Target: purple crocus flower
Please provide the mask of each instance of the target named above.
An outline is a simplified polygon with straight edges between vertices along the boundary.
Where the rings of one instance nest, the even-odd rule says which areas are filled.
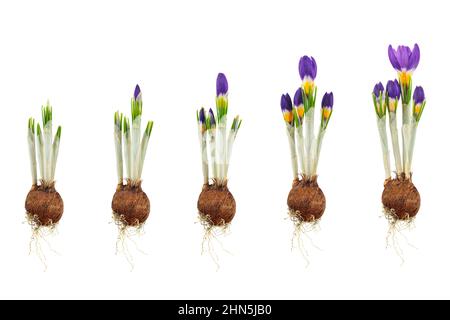
[[[390,80],[387,82],[386,89],[387,102],[388,106],[390,112],[396,112],[397,108],[398,100],[400,99],[401,93],[401,88],[399,83],[396,78],[394,81]]]
[[[299,65],[299,71],[301,79],[303,80],[307,77],[308,77],[312,80],[316,79],[317,69],[317,65],[315,59],[312,57],[304,56],[300,58]]]
[[[294,106],[299,107],[297,106],[303,105],[303,92],[302,88],[299,88],[296,92],[294,96]]]
[[[206,119],[205,112],[204,108],[201,108],[199,112],[199,123],[202,125],[206,124]]]
[[[322,100],[322,108],[329,109],[331,110],[333,107],[334,101],[334,97],[332,92],[328,93],[325,93]]]
[[[381,82],[375,84],[372,94],[373,96],[373,100],[375,108],[377,114],[380,118],[385,115],[385,105],[383,96],[384,94],[384,88]]]
[[[374,86],[373,93],[377,99],[378,100],[382,97],[384,90],[384,88],[381,82],[378,83]]]
[[[280,104],[284,119],[286,122],[287,123],[292,124],[293,120],[292,103],[292,101],[290,96],[288,93],[281,95],[281,100]]]
[[[424,108],[426,103],[425,98],[424,90],[421,86],[417,86],[414,91],[413,96],[413,115],[417,123],[420,119]]]
[[[214,113],[212,109],[210,107],[209,112],[209,121],[210,127],[215,127],[216,125],[216,123]]]
[[[332,92],[328,93],[325,93],[322,100],[322,116],[321,125],[324,130],[327,126],[332,113],[334,101],[334,97]]]
[[[216,95],[218,96],[223,95],[227,95],[228,91],[228,82],[226,77],[223,73],[219,73],[217,78],[216,85]]]
[[[387,83],[386,87],[386,91],[387,95],[390,99],[397,100],[400,98],[401,93],[401,89],[399,83],[397,79],[393,80],[389,80]]]
[[[423,103],[425,99],[424,89],[420,86],[417,86],[414,91],[413,95],[413,99],[414,105]]]
[[[388,52],[389,59],[394,69],[398,71],[399,75],[400,83],[403,86],[407,86],[410,82],[412,74],[417,67],[419,63],[420,59],[420,51],[419,46],[415,43],[413,50],[406,46],[401,45],[397,47],[397,50],[393,49],[392,45],[389,45]]]
[[[294,106],[296,110],[298,117],[300,121],[303,119],[305,110],[304,107],[303,96],[303,92],[302,88],[299,88],[296,92],[294,96]]]
[[[299,70],[300,76],[303,82],[303,89],[305,93],[305,95],[310,96],[314,88],[314,81],[316,77],[317,73],[317,65],[315,59],[312,57],[304,56],[300,59],[299,64]]]
[[[139,101],[142,100],[142,95],[139,85],[137,84],[134,91],[134,95],[133,96],[135,101]]]

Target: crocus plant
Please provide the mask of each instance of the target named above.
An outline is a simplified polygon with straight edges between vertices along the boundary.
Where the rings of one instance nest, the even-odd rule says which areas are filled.
[[[286,130],[290,148],[293,179],[293,187],[288,197],[288,203],[290,215],[301,222],[315,222],[319,220],[324,212],[325,208],[325,197],[322,191],[318,186],[317,181],[317,171],[319,158],[323,140],[333,109],[334,100],[332,92],[324,94],[321,104],[320,119],[317,136],[314,129],[317,88],[314,82],[317,74],[317,64],[313,57],[304,56],[300,59],[299,66],[299,72],[302,84],[295,93],[293,103],[288,93],[281,95],[281,109],[286,127]]]
[[[226,77],[223,73],[219,73],[217,77],[216,86],[216,113],[210,108],[208,112],[203,108],[197,111],[197,115],[198,133],[200,144],[203,178],[203,190],[199,198],[197,205],[201,219],[209,226],[225,226],[229,224],[234,216],[236,208],[235,200],[227,188],[228,176],[228,170],[234,143],[242,122],[238,115],[234,118],[231,125],[231,129],[227,132],[228,96],[228,82]]]
[[[28,121],[28,145],[31,168],[32,184],[31,190],[28,194],[26,201],[26,209],[29,220],[37,227],[44,226],[54,226],[61,219],[63,212],[63,202],[61,197],[55,188],[55,173],[59,150],[61,134],[61,126],[58,127],[56,132],[53,136],[52,126],[53,122],[53,113],[51,105],[47,102],[46,106],[42,106],[42,126],[31,117]],[[40,179],[38,180],[37,168],[39,164]]]
[[[136,85],[134,93],[131,102],[131,120],[118,111],[114,115],[114,135],[117,171],[117,188],[113,198],[112,207],[116,221],[120,221],[124,227],[129,226],[138,227],[142,225],[148,217],[150,210],[150,203],[146,194],[142,191],[141,184],[141,179],[148,145],[153,126],[153,121],[148,121],[145,127],[143,134],[141,133],[142,111],[142,94],[139,85]],[[122,171],[124,167],[123,162],[125,162],[126,172]]]
[[[388,55],[390,62],[397,73],[397,79],[388,81],[385,90],[381,83],[376,84],[373,90],[372,95],[382,149],[385,174],[385,187],[382,199],[385,211],[394,221],[401,220],[408,221],[416,215],[420,207],[420,196],[412,181],[412,173],[411,169],[416,133],[426,102],[423,87],[417,86],[413,92],[412,77],[414,72],[418,66],[420,59],[420,49],[416,43],[412,50],[406,46],[398,46],[396,50],[390,45],[388,49]],[[389,145],[387,136],[386,117],[389,117],[389,128],[395,164],[395,175],[393,178],[391,173]],[[402,144],[400,147],[397,119],[397,106],[401,101],[402,111],[401,131]]]

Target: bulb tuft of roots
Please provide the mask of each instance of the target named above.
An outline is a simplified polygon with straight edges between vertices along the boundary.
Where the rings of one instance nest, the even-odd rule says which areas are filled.
[[[129,242],[134,246],[136,250],[145,255],[146,253],[140,249],[136,242],[135,237],[144,234],[144,226],[150,212],[150,202],[148,197],[141,187],[141,181],[133,184],[129,179],[126,185],[122,183],[118,185],[112,201],[113,219],[114,222],[118,228],[119,232],[116,243],[116,254],[122,253],[125,257],[131,268],[131,272],[134,268],[134,259],[129,246]]]
[[[384,189],[382,195],[382,199],[384,215],[389,223],[389,227],[386,238],[386,248],[392,247],[403,265],[405,260],[404,255],[404,251],[402,247],[402,242],[413,248],[415,248],[403,233],[404,230],[411,230],[414,226],[415,218],[420,208],[421,201],[420,194],[410,178],[406,178],[404,174],[402,174],[393,179],[389,179],[385,181]]]
[[[301,180],[295,178],[287,200],[289,217],[294,224],[294,230],[292,238],[292,250],[296,245],[306,262],[306,267],[309,267],[309,256],[305,240],[307,240],[314,247],[320,250],[313,242],[308,233],[317,229],[321,218],[326,208],[326,200],[324,195],[317,182],[317,175],[309,179],[303,176]]]
[[[219,185],[216,183],[204,185],[202,191],[199,196],[197,204],[200,222],[204,228],[205,232],[202,243],[202,255],[207,251],[218,269],[220,268],[219,261],[219,257],[214,247],[214,242],[217,242],[223,251],[229,253],[223,246],[222,242],[218,239],[221,236],[228,233],[230,224],[234,217],[236,212],[236,203],[234,197],[228,189],[226,183],[223,185]]]

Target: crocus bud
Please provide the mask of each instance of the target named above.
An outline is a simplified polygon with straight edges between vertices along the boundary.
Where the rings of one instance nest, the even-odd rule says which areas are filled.
[[[134,120],[142,115],[142,94],[139,85],[136,85],[131,103],[131,108],[132,122],[134,122]]]
[[[327,126],[333,110],[334,99],[333,94],[332,92],[328,93],[325,93],[322,100],[322,110],[321,125],[322,129],[326,129]]]
[[[218,96],[223,95],[227,95],[228,91],[228,82],[226,77],[223,73],[219,73],[217,78],[216,85],[216,95]]]
[[[136,85],[134,92],[134,96],[133,97],[135,101],[141,101],[142,99],[142,95],[139,85]]]
[[[424,90],[421,86],[417,86],[414,91],[413,96],[413,113],[414,119],[418,122],[420,119],[424,108],[426,103],[425,98]]]
[[[384,88],[381,82],[378,82],[374,87],[372,95],[376,113],[377,113],[378,117],[382,117],[385,116],[386,112],[386,106],[384,96]]]
[[[288,124],[292,125],[294,123],[293,122],[292,101],[290,96],[288,95],[290,94],[285,94],[281,96],[281,103],[280,101],[281,108],[285,122]]]
[[[312,57],[304,56],[300,59],[299,64],[299,70],[300,76],[303,82],[303,88],[305,92],[305,93],[308,97],[313,91],[314,87],[314,81],[316,77],[317,73],[317,65],[315,59]]]
[[[206,120],[205,111],[203,107],[199,110],[199,114],[198,119],[200,124],[202,125],[206,123]]]
[[[390,80],[387,82],[386,89],[386,101],[390,112],[396,112],[399,98],[400,100],[401,90],[400,85],[396,78],[394,81]]]
[[[298,118],[301,124],[303,119],[305,110],[304,107],[303,96],[303,92],[302,88],[299,88],[296,92],[294,96],[294,105]]]
[[[222,118],[226,117],[228,109],[228,82],[226,77],[223,73],[219,73],[217,77],[216,84],[216,98],[217,120],[220,126],[223,122]]]
[[[214,113],[212,109],[209,109],[208,123],[208,127],[211,129],[214,129],[216,127],[216,123]]]

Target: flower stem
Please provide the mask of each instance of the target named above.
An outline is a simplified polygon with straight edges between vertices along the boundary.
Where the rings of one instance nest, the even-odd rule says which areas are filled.
[[[317,174],[317,170],[320,154],[321,149],[322,145],[323,138],[325,133],[325,130],[321,128],[319,132],[318,136],[316,140],[315,148],[313,148],[315,152],[314,153],[314,157],[313,162],[314,164],[312,172],[312,176],[314,176]]]
[[[377,122],[380,139],[382,150],[383,156],[383,160],[385,172],[385,179],[390,179],[391,177],[390,163],[389,152],[387,137],[386,126],[386,116],[381,117],[383,118],[377,118]]]
[[[306,174],[306,170],[305,168],[306,164],[305,151],[304,140],[303,131],[303,127],[300,123],[296,129],[296,140],[297,152],[299,159],[300,157],[301,170],[301,174]]]
[[[315,108],[311,106],[307,112],[306,111],[305,118],[306,140],[305,150],[306,152],[306,176],[311,179],[312,171],[312,149],[311,147],[313,143],[314,139],[314,114]]]
[[[389,112],[389,121],[391,137],[395,162],[396,167],[397,175],[399,175],[403,173],[402,160],[400,153],[400,149],[399,142],[397,124],[396,113],[394,112]]]
[[[402,149],[403,169],[406,169],[408,158],[409,135],[408,128],[411,121],[411,113],[409,109],[409,103],[403,103],[402,106],[402,117],[403,121],[402,130]]]
[[[204,184],[208,184],[209,182],[208,162],[207,149],[207,145],[206,132],[200,123],[198,128],[199,134],[199,139],[201,148],[201,152],[202,168],[204,180]]]
[[[289,143],[290,150],[291,156],[291,162],[293,177],[294,180],[298,178],[298,163],[296,150],[295,145],[295,129],[293,125],[287,124],[286,125],[286,130]]]
[[[35,122],[33,118],[30,118],[28,124],[28,142],[29,152],[30,164],[32,179],[32,185],[36,185],[37,183],[37,172],[36,153],[35,132]]]

